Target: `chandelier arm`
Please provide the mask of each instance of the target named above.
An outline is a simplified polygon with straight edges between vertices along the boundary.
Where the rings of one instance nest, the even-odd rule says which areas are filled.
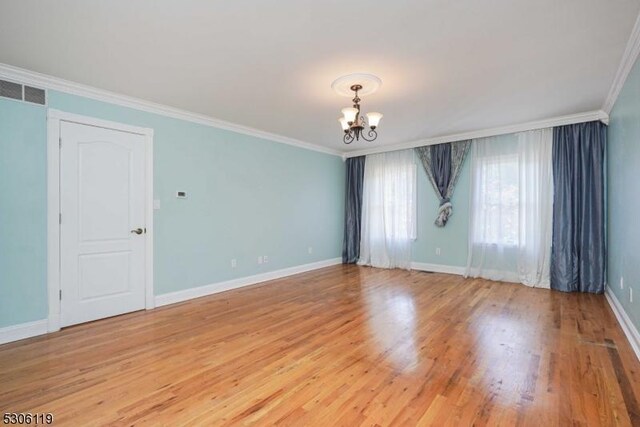
[[[370,129],[367,134],[369,137],[366,136],[364,132],[362,133],[361,134],[362,138],[367,141],[370,142],[374,141],[377,137],[377,133],[374,129]]]
[[[352,132],[348,132],[344,134],[343,141],[346,144],[350,144],[355,140],[354,133]]]

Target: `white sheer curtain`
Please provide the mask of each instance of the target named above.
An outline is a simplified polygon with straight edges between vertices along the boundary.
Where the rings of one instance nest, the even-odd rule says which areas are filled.
[[[416,167],[414,151],[410,149],[366,156],[364,175],[360,257],[358,264],[384,268],[399,268],[410,269],[411,261],[411,243],[416,237]]]
[[[472,144],[472,170],[469,253],[466,276],[522,283],[534,287],[549,287],[549,277],[552,225],[553,185],[552,172],[552,128],[518,133],[516,141],[504,136],[474,140]]]

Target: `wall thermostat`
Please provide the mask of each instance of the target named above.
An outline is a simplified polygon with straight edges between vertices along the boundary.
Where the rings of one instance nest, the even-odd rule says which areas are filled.
[[[187,193],[184,191],[177,191],[176,194],[176,198],[187,198]]]

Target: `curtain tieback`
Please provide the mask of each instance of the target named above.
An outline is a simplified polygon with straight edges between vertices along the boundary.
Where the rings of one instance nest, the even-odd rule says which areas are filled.
[[[439,227],[444,227],[449,219],[452,215],[453,211],[451,202],[447,199],[442,199],[438,212],[438,215],[435,221],[435,225]]]

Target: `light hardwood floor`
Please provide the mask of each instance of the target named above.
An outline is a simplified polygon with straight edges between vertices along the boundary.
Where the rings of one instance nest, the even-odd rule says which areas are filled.
[[[640,425],[640,366],[603,296],[561,293],[481,280],[466,280],[457,276],[346,266],[336,266],[146,312],[140,312],[72,327],[55,334],[0,346],[0,411],[53,412],[55,425],[322,425],[456,425],[533,425]]]

